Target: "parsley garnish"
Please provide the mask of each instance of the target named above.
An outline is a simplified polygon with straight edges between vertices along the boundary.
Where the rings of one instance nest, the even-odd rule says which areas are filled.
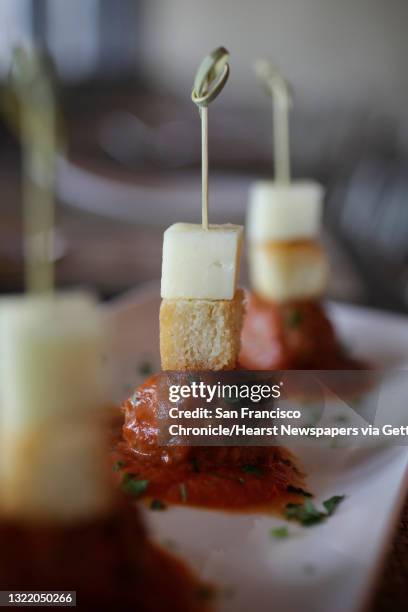
[[[306,527],[320,523],[333,514],[336,508],[346,496],[343,495],[339,496],[334,496],[324,501],[323,505],[326,511],[325,513],[316,508],[309,498],[302,504],[288,503],[285,509],[285,517],[290,520],[295,520]]]
[[[182,502],[185,503],[187,502],[188,496],[187,488],[185,484],[186,483],[183,483],[179,484],[180,497]]]
[[[309,526],[314,525],[321,522],[324,518],[325,514],[319,511],[308,498],[303,504],[299,504],[291,503],[287,504],[285,511],[285,517],[290,520],[296,520],[304,526]]]
[[[288,327],[293,328],[299,327],[299,326],[302,321],[302,315],[300,311],[296,310],[292,310],[287,313],[286,319],[286,323]]]
[[[296,487],[291,485],[288,485],[286,490],[287,490],[288,493],[292,493],[302,495],[305,497],[313,497],[313,495],[309,492],[300,487]]]
[[[122,489],[125,493],[130,495],[133,497],[138,497],[145,492],[148,486],[149,482],[148,480],[139,479],[133,474],[127,473],[123,475],[122,484]]]
[[[283,526],[279,527],[270,529],[270,536],[277,539],[284,539],[288,537],[289,537],[289,531],[287,526]]]
[[[348,420],[348,419],[347,415],[343,414],[340,414],[336,416],[335,419],[336,422],[347,422]]]
[[[150,509],[153,510],[165,510],[166,508],[166,506],[161,500],[157,499],[153,499],[150,504]]]
[[[242,467],[242,471],[249,474],[253,474],[258,476],[262,476],[264,474],[263,473],[262,469],[255,465],[249,464],[247,464]]]
[[[112,468],[113,471],[116,472],[120,471],[122,469],[126,466],[126,464],[123,460],[119,460],[115,462]]]
[[[345,496],[346,495],[335,495],[328,499],[323,502],[323,505],[327,512],[328,516],[332,515],[339,504],[344,500]]]

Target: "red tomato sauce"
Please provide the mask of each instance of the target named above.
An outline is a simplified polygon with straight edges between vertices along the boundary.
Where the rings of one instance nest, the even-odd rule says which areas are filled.
[[[304,476],[292,455],[282,447],[237,447],[159,446],[157,441],[158,431],[156,419],[157,379],[154,375],[145,382],[123,406],[125,417],[123,428],[123,440],[116,443],[114,454],[115,465],[119,466],[118,477],[122,480],[131,477],[140,481],[147,481],[147,486],[139,496],[172,504],[179,504],[225,510],[246,511],[259,509],[263,511],[267,509],[280,511],[289,501],[299,501],[299,495],[292,491],[304,487]]]
[[[79,524],[59,526],[45,524],[23,525],[3,520],[0,524],[0,582],[2,590],[19,591],[59,591],[76,590],[77,608],[83,610],[137,610],[143,612],[159,612],[163,609],[186,612],[209,611],[208,595],[213,591],[198,581],[184,564],[169,553],[158,548],[148,540],[136,509],[127,504],[112,516]]]

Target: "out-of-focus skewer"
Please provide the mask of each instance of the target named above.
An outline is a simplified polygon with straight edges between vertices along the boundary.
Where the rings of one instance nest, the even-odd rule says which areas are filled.
[[[262,84],[267,94],[271,96],[272,100],[273,120],[273,132],[275,175],[275,183],[289,185],[291,179],[290,141],[289,122],[289,114],[292,103],[292,97],[289,84],[275,67],[263,59],[258,59],[255,64],[256,73]]]
[[[54,253],[55,181],[56,159],[59,146],[59,133],[55,89],[49,60],[37,50],[27,51],[22,48],[16,48],[13,54],[9,80],[9,97],[13,98],[15,108],[12,116],[16,122],[22,146],[23,188],[23,212],[25,279],[27,292],[52,292],[54,281],[53,259]]]

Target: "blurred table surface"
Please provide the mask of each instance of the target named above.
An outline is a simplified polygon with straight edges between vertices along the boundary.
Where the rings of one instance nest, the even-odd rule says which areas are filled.
[[[65,287],[76,285],[85,285],[95,289],[103,299],[110,298],[142,283],[160,277],[161,265],[162,227],[158,225],[141,226],[105,218],[60,205],[58,213],[58,231],[60,256],[56,268],[58,286]],[[20,291],[23,287],[21,233],[21,209],[18,177],[3,170],[0,174],[1,197],[0,210],[0,292]],[[408,601],[408,503],[404,510],[378,589],[374,594],[370,608],[371,612],[384,612],[391,609],[397,612],[407,609]],[[359,302],[364,301],[364,292],[352,265],[347,256],[331,236],[326,236],[325,240],[329,253],[333,272],[329,289],[329,297],[346,301]]]

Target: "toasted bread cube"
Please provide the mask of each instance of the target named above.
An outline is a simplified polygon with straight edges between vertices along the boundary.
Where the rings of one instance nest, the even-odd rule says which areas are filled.
[[[258,244],[251,244],[249,250],[249,259],[251,282],[254,292],[263,298],[279,302],[297,299],[312,299],[321,297],[325,290],[328,272],[328,265],[324,251],[318,243],[313,241],[296,241],[294,242],[270,242]]]
[[[235,368],[240,348],[240,337],[243,315],[243,291],[239,289],[235,292],[233,300],[167,299],[162,300],[160,312],[160,343],[162,370],[230,370]]]

